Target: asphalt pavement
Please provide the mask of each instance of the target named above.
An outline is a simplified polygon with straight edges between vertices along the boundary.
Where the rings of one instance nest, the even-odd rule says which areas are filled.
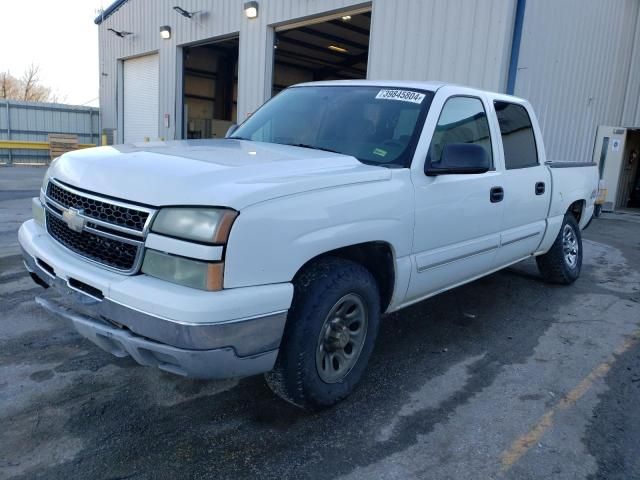
[[[313,414],[300,411],[273,396],[261,377],[216,381],[193,381],[136,365],[132,360],[115,358],[82,339],[65,320],[48,315],[33,303],[40,290],[25,273],[16,243],[17,226],[30,215],[30,198],[38,193],[44,169],[0,166],[0,448],[0,478],[92,479],[233,478],[465,479],[640,479],[640,228],[640,215],[604,215],[584,231],[584,264],[581,278],[571,287],[544,284],[532,259],[394,314],[385,319],[367,376],[358,391],[333,409]]]

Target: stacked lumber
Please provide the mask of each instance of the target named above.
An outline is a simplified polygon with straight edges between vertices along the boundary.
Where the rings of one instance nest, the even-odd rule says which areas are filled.
[[[78,136],[71,134],[56,134],[50,133],[48,136],[50,155],[51,160],[52,160],[67,152],[80,149]]]

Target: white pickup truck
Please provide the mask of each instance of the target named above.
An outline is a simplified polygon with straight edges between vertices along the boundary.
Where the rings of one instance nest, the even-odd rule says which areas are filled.
[[[598,184],[597,168],[591,163],[547,163],[540,130],[530,103],[515,97],[440,83],[364,81],[305,83],[284,90],[221,140],[176,141],[102,147],[65,154],[53,162],[46,175],[39,198],[33,198],[34,219],[23,223],[19,235],[26,266],[38,284],[52,288],[36,299],[45,308],[72,321],[79,333],[116,356],[131,356],[140,364],[195,378],[222,378],[263,373],[274,392],[294,404],[312,409],[329,406],[347,396],[361,379],[373,349],[382,316],[535,255],[543,279],[568,285],[579,277],[582,260],[581,230],[591,221]]]

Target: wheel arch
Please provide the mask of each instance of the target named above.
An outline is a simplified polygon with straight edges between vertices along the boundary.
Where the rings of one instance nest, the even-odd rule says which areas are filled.
[[[389,306],[395,289],[396,279],[396,274],[395,255],[393,247],[389,242],[383,241],[369,241],[333,249],[323,252],[306,261],[298,270],[294,276],[293,280],[307,267],[320,259],[327,257],[337,257],[352,261],[361,265],[369,271],[373,276],[379,289],[381,304],[381,312],[385,312]]]
[[[582,199],[576,200],[570,204],[566,212],[574,216],[577,222],[580,226],[581,219],[583,214],[586,207],[586,200]]]

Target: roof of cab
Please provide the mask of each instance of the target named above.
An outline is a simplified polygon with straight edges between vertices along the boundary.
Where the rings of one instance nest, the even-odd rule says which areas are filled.
[[[384,80],[331,80],[329,81],[325,81],[307,82],[294,85],[297,86],[368,86],[383,87],[406,88],[411,88],[431,91],[435,91],[441,87],[446,85],[446,83],[440,82],[414,81]]]
[[[301,86],[368,86],[394,88],[415,89],[425,90],[434,92],[445,86],[456,87],[463,89],[468,93],[478,92],[489,95],[492,99],[497,100],[513,101],[520,103],[526,103],[526,99],[502,93],[489,91],[448,82],[436,81],[415,81],[393,80],[331,80],[329,81],[321,81],[300,83],[292,86],[296,87]]]

